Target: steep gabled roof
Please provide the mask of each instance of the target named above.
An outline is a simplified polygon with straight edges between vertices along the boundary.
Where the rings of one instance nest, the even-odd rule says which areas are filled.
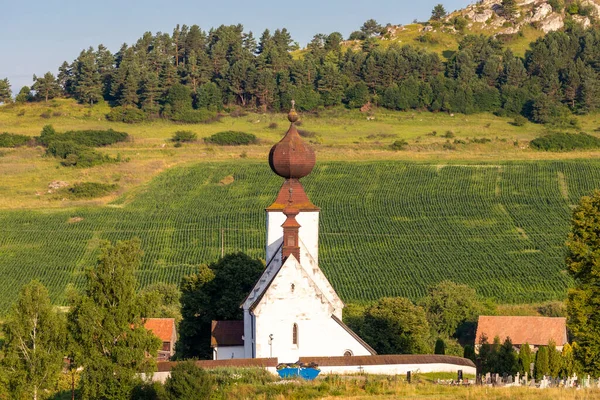
[[[239,346],[244,345],[243,334],[244,336],[244,325],[243,321],[212,321],[211,328],[211,347],[224,346]]]
[[[520,345],[527,343],[531,345],[547,345],[552,339],[558,347],[567,343],[566,322],[566,318],[560,317],[516,316],[480,316],[478,322],[476,337],[476,344],[481,344],[481,340],[484,335],[487,336],[488,342],[491,344],[497,335],[503,342],[508,336],[514,345]]]
[[[147,318],[144,323],[144,327],[164,342],[171,342],[174,333],[176,333],[175,320],[174,318]]]
[[[374,349],[361,338],[338,318],[334,315],[331,315],[331,318],[337,323],[367,350],[372,354],[370,355],[376,355],[377,353]]]

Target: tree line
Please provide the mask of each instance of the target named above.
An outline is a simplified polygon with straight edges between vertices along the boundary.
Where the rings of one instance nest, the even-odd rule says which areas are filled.
[[[46,100],[60,96],[72,97],[85,105],[105,101],[113,106],[136,111],[139,118],[164,117],[194,122],[193,110],[216,110],[236,106],[265,111],[285,111],[293,98],[300,110],[309,111],[332,106],[361,107],[368,103],[396,110],[423,110],[467,113],[494,112],[503,115],[522,115],[541,123],[563,121],[572,113],[585,113],[598,109],[600,94],[600,29],[584,29],[574,26],[564,31],[553,32],[533,42],[523,58],[516,56],[498,39],[481,35],[464,35],[457,51],[445,62],[438,54],[409,45],[391,44],[385,47],[377,37],[380,26],[370,19],[362,27],[358,48],[348,47],[340,33],[316,34],[305,50],[299,50],[287,29],[267,30],[256,40],[251,32],[244,32],[242,25],[221,26],[206,32],[196,25],[176,27],[172,34],[147,32],[133,45],[124,44],[114,55],[103,45],[82,51],[75,60],[61,65],[56,76],[50,72],[40,77],[34,76],[33,88],[24,87],[16,97],[17,101]],[[0,101],[6,101],[11,86],[7,80],[0,80]]]

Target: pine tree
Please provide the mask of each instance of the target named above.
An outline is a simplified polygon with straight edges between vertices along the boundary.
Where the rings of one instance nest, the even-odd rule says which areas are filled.
[[[443,18],[447,15],[447,13],[443,5],[441,4],[437,4],[433,9],[431,13],[431,19],[434,20],[439,20]]]
[[[35,400],[43,396],[43,391],[54,387],[63,366],[63,357],[65,353],[65,322],[63,316],[56,311],[51,304],[47,289],[38,281],[33,281],[23,287],[16,302],[6,318],[3,328],[6,340],[3,346],[4,357],[1,361],[1,365],[8,375],[11,398],[31,398]]]
[[[556,350],[556,346],[555,342],[551,340],[548,345],[548,368],[550,376],[554,377],[558,377],[560,372],[562,368],[562,360],[561,353]]]
[[[82,51],[76,61],[75,59],[73,71],[74,79],[74,94],[78,101],[92,105],[102,99],[102,86],[101,77],[97,69],[96,58],[92,48],[90,48],[86,51]]]
[[[59,83],[51,72],[47,72],[43,77],[38,77],[34,74],[33,79],[34,83],[31,89],[36,91],[36,97],[43,98],[47,103],[49,99],[51,99],[57,96],[61,91]]]
[[[5,79],[0,80],[0,103],[8,103],[12,102],[12,93],[10,84],[8,78],[3,78]]]
[[[74,299],[69,317],[69,329],[75,348],[75,363],[83,367],[81,378],[81,394],[83,398],[96,399],[114,399],[129,398],[129,394],[136,383],[137,373],[150,372],[155,368],[155,358],[161,341],[143,327],[143,310],[142,297],[136,294],[136,285],[135,272],[139,267],[142,254],[139,239],[128,241],[118,242],[114,245],[106,242],[102,247],[101,254],[95,267],[86,271],[87,281],[84,293]]]
[[[522,344],[520,348],[519,355],[519,372],[523,375],[526,373],[531,375],[531,364],[533,361],[533,356],[531,352],[531,348],[527,342]]]
[[[443,355],[445,354],[445,343],[443,339],[439,338],[435,341],[434,354],[438,354]]]
[[[100,44],[97,49],[95,54],[97,69],[100,76],[100,80],[102,83],[102,93],[104,98],[107,99],[110,97],[112,81],[115,70],[115,57],[111,53],[104,45]]]
[[[516,352],[513,347],[512,342],[508,336],[498,350],[497,363],[497,368],[498,372],[507,374],[512,375],[516,374],[519,370],[519,363],[518,356]]]
[[[536,355],[535,368],[535,378],[539,380],[548,375],[549,373],[549,360],[548,350],[547,346],[540,346],[538,350]]]
[[[74,87],[73,70],[72,65],[64,61],[62,65],[59,68],[59,72],[57,76],[57,80],[62,89],[63,95],[66,96],[72,96],[74,93]]]

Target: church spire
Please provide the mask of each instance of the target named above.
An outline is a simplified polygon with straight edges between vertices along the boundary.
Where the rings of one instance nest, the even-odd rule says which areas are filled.
[[[299,134],[295,124],[298,121],[299,117],[295,109],[295,102],[292,100],[292,107],[288,115],[290,126],[285,136],[276,144],[271,149],[269,155],[269,164],[272,170],[278,175],[286,179],[275,202],[266,210],[271,211],[282,211],[286,206],[289,189],[293,190],[292,202],[298,211],[317,211],[319,210],[308,198],[299,180],[300,179],[310,174],[315,165],[316,159],[314,151],[310,146],[303,141]]]
[[[292,254],[299,262],[300,258],[299,231],[300,225],[295,218],[299,213],[298,209],[293,206],[293,189],[290,185],[288,204],[283,210],[284,215],[286,216],[286,220],[282,225],[283,233],[282,259],[285,260]]]

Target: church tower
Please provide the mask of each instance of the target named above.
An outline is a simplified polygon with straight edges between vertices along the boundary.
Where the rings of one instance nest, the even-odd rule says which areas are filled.
[[[298,225],[297,230],[298,242],[293,246],[304,247],[307,251],[307,255],[318,265],[318,231],[320,209],[313,204],[306,194],[300,180],[311,172],[315,165],[316,158],[313,149],[304,142],[298,133],[295,123],[299,119],[293,105],[287,117],[291,124],[284,138],[272,147],[269,156],[269,164],[273,172],[285,179],[276,199],[267,209],[266,244],[266,259],[267,263],[283,264],[282,256],[285,252],[288,243],[284,238],[284,231],[291,229],[282,225],[294,223]],[[292,218],[294,222],[289,221],[290,217],[286,210],[295,212]],[[297,260],[301,257],[298,249]]]

